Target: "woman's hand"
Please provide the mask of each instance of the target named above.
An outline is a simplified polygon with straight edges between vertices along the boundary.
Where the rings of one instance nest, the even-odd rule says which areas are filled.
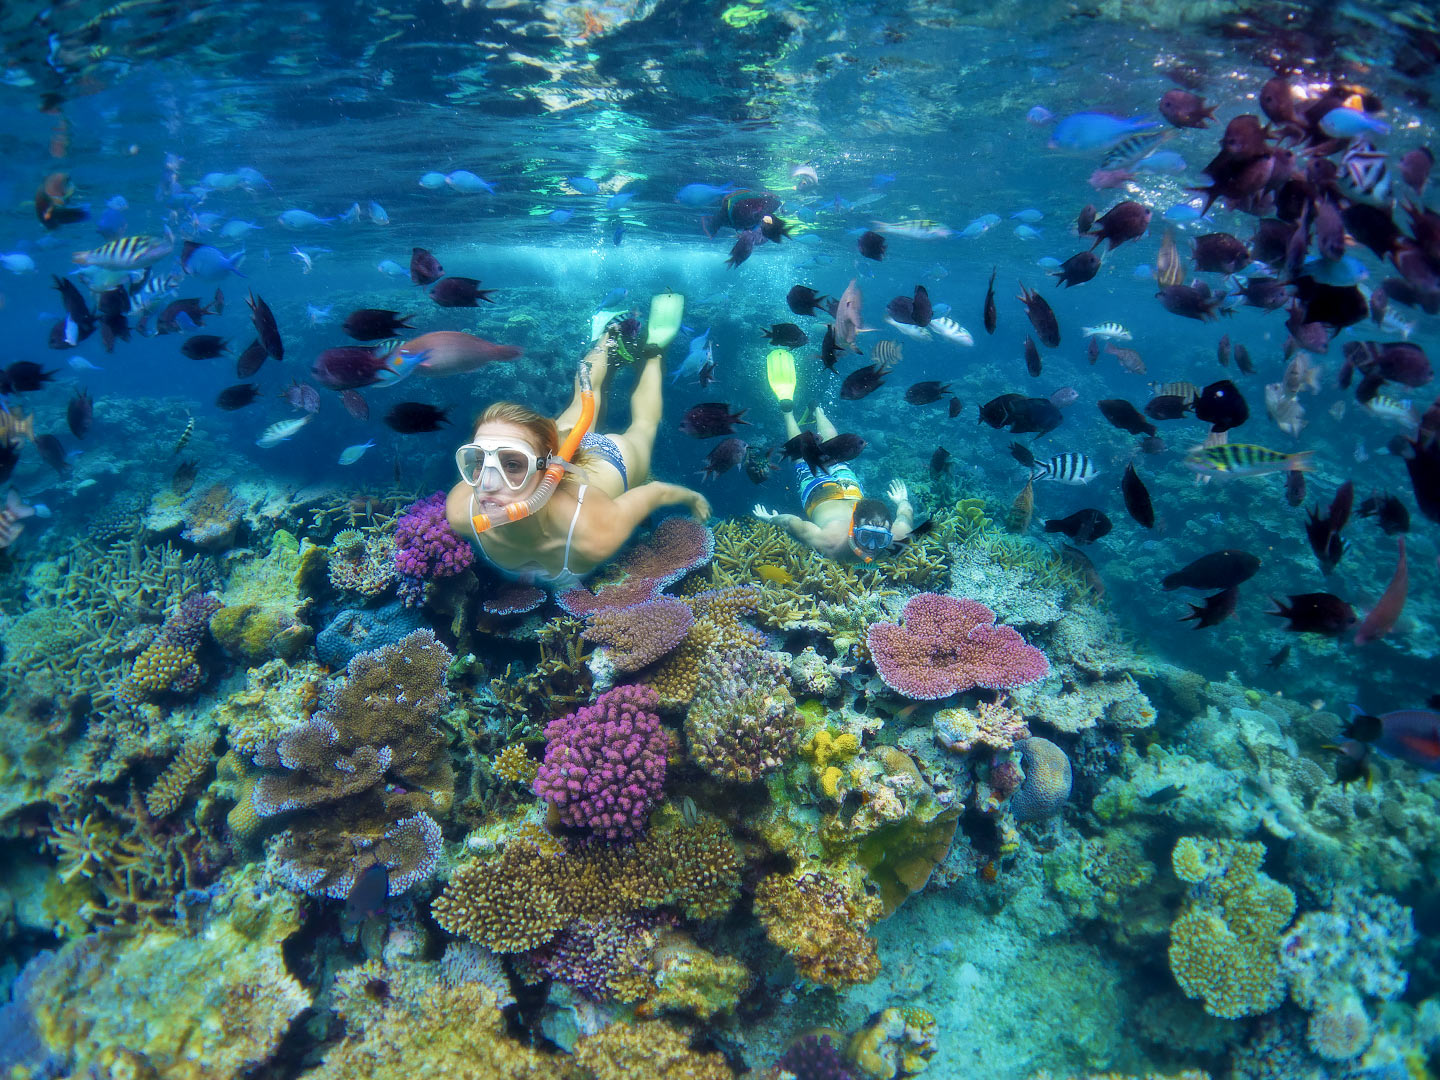
[[[700,522],[705,522],[711,514],[711,506],[706,497],[698,491],[693,489],[684,488],[680,489],[684,494],[684,505],[688,506],[692,515]]]

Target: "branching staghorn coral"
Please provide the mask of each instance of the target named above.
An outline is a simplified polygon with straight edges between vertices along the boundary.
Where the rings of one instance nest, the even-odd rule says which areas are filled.
[[[216,579],[212,566],[200,556],[187,560],[170,545],[147,548],[137,538],[103,551],[83,543],[51,563],[38,564],[27,579],[27,609],[10,622],[4,634],[5,657],[0,666],[0,689],[7,698],[16,693],[27,675],[55,674],[73,693],[89,693],[97,709],[107,709],[113,688],[123,675],[123,642],[128,632],[143,622],[159,623],[167,610],[211,586]]]
[[[528,671],[508,664],[504,675],[491,679],[490,688],[493,703],[481,702],[480,707],[492,713],[507,742],[537,737],[549,720],[566,712],[570,707],[589,700],[592,678],[588,663],[590,655],[582,638],[583,620],[567,617],[558,617],[548,621],[539,632],[540,657]]]

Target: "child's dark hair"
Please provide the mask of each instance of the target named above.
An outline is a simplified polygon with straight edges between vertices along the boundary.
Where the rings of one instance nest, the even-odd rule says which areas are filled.
[[[876,525],[889,528],[892,522],[891,514],[887,505],[882,500],[871,498],[863,498],[855,504],[852,521],[854,525]]]

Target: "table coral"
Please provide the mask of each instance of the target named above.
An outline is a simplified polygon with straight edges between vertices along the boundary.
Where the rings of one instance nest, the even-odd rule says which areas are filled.
[[[601,693],[592,704],[549,723],[545,729],[546,751],[534,785],[536,793],[557,809],[561,822],[613,840],[633,836],[644,830],[646,816],[659,797],[664,784],[669,739],[654,711],[659,696],[648,686],[627,685]]]
[[[754,910],[771,942],[791,956],[800,975],[816,983],[836,987],[868,982],[878,976],[880,965],[876,944],[865,932],[880,912],[880,901],[854,893],[842,881],[825,870],[801,868],[789,874],[771,874],[760,881],[755,890]]]
[[[1179,878],[1193,887],[1186,908],[1172,923],[1168,962],[1179,986],[1188,997],[1203,999],[1207,1013],[1226,1019],[1260,1015],[1279,1006],[1286,988],[1277,957],[1278,938],[1295,912],[1294,892],[1259,871],[1265,852],[1263,844],[1184,837],[1172,851],[1172,867]]]
[[[428,630],[420,630],[383,649],[358,656],[348,665],[343,683],[331,691],[324,710],[256,750],[252,760],[263,772],[245,789],[251,807],[260,818],[283,818],[285,832],[277,839],[275,854],[289,883],[308,892],[343,898],[364,868],[378,862],[390,868],[390,895],[397,895],[429,870],[439,852],[439,831],[429,814],[447,812],[453,799],[454,779],[445,736],[434,724],[449,697],[444,678],[452,656]]]
[[[585,640],[606,646],[607,657],[616,670],[623,673],[633,673],[656,662],[676,648],[689,632],[695,621],[691,608],[682,601],[672,597],[660,596],[629,607],[600,611],[591,616],[583,635]]]
[[[907,601],[902,613],[903,625],[884,622],[872,624],[866,638],[879,675],[890,688],[912,699],[937,699],[978,686],[995,689],[1020,686],[1044,678],[1050,669],[1043,652],[1027,644],[1012,627],[994,624],[994,612],[976,601],[923,592]]]

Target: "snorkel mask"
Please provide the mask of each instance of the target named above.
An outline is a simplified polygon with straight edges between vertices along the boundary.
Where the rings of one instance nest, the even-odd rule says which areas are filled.
[[[863,524],[857,525],[852,522],[849,541],[852,552],[864,562],[868,564],[891,547],[894,541],[893,535],[889,527],[872,524]]]
[[[462,480],[476,491],[498,492],[502,485],[512,491],[520,491],[535,473],[541,461],[527,445],[506,438],[481,438],[457,448],[455,461]]]

